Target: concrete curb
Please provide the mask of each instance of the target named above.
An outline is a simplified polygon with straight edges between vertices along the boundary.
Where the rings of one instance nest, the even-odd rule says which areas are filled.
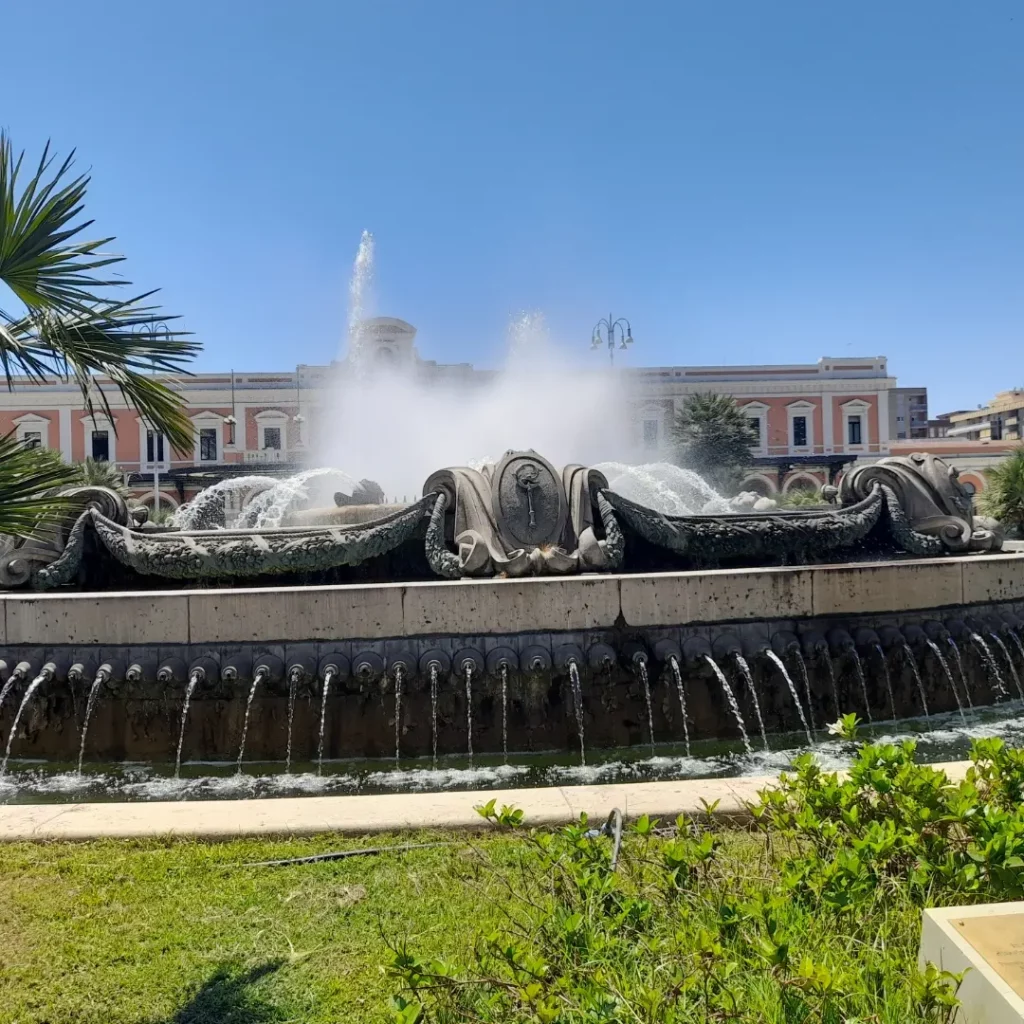
[[[743,818],[759,791],[777,782],[777,775],[728,778],[550,788],[222,801],[16,805],[0,807],[0,842],[33,841],[76,841],[110,838],[122,839],[170,836],[208,840],[222,840],[249,837],[306,836],[331,832],[355,834],[435,828],[476,829],[484,823],[474,808],[494,798],[497,806],[508,805],[523,809],[528,825],[558,825],[574,820],[583,812],[601,823],[615,806],[630,820],[645,814],[670,821],[680,813],[692,816],[705,814],[705,805],[717,802],[715,816]],[[954,783],[962,779],[970,762],[936,764]]]

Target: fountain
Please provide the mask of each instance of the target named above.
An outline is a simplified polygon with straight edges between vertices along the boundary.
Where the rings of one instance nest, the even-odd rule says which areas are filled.
[[[752,508],[714,494],[699,477],[666,465],[555,465],[526,449],[468,466],[448,466],[428,475],[416,500],[402,505],[377,505],[370,482],[319,469],[287,481],[243,478],[258,500],[237,525],[219,522],[224,489],[211,488],[177,516],[177,529],[147,529],[115,493],[99,488],[75,489],[78,510],[53,529],[7,544],[0,555],[0,581],[8,587],[5,642],[0,652],[0,725],[6,725],[5,793],[13,754],[38,764],[56,760],[163,764],[178,778],[183,760],[226,763],[240,775],[245,761],[277,761],[296,786],[313,777],[328,786],[342,765],[372,761],[415,770],[417,759],[455,773],[498,754],[507,774],[527,770],[524,762],[570,748],[581,772],[638,742],[657,757],[637,771],[655,771],[678,755],[700,765],[704,743],[749,771],[756,767],[744,712],[775,757],[789,748],[773,737],[797,734],[796,746],[815,744],[815,717],[855,710],[870,724],[877,709],[895,718],[957,714],[965,731],[977,705],[1005,696],[1007,671],[1022,697],[1019,595],[1002,582],[1023,556],[999,553],[999,530],[974,516],[953,471],[931,456],[887,458],[848,471],[827,507],[800,511]],[[941,594],[959,586],[965,620],[938,620],[928,601],[929,578]],[[863,603],[841,580],[873,553],[885,559],[863,564],[874,589]],[[955,560],[919,556],[969,554],[970,575]],[[959,643],[971,643],[981,659],[963,659]],[[333,489],[334,506],[315,506],[326,487]],[[160,580],[201,589],[151,589]],[[88,604],[68,595],[74,589],[90,591]],[[82,722],[75,701],[87,691]]]

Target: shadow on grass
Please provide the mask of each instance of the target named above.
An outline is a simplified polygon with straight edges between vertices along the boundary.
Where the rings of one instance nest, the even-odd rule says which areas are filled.
[[[177,1013],[158,1024],[276,1024],[286,1019],[282,1012],[253,991],[253,986],[262,979],[278,970],[282,966],[283,960],[265,962],[241,974],[235,973],[227,968],[218,969]]]

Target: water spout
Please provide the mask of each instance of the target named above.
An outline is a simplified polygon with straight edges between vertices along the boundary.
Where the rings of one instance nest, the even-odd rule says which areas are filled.
[[[0,764],[0,779],[5,775],[12,747],[22,715],[31,698],[41,685],[52,677],[52,671],[47,671],[49,665],[33,679],[26,690],[15,716],[8,739],[3,760]]]
[[[90,687],[87,700],[80,741],[80,749],[77,770],[77,775],[82,776],[84,756],[89,725],[90,721],[100,688],[110,677],[110,670],[105,665],[100,667]]]
[[[814,740],[796,687],[782,659],[772,649],[767,649],[764,654],[778,669],[782,675],[787,685],[795,703],[809,745],[814,746]]]
[[[796,661],[801,678],[801,681],[807,702],[807,710],[810,727],[813,733],[816,727],[813,711],[812,694],[809,676],[805,659],[803,653],[796,644],[792,649],[795,655]]]
[[[509,670],[508,662],[503,660],[499,667],[501,687],[501,709],[502,731],[503,760],[506,765],[508,762],[507,721],[507,694]]]
[[[431,720],[432,750],[432,765],[436,769],[438,756],[437,713],[438,691],[438,675],[440,666],[437,661],[432,661],[429,666],[430,678]]]
[[[400,663],[395,666],[394,676],[395,694],[395,762],[397,767],[400,761],[401,718],[402,702],[402,693],[405,670],[405,665]]]
[[[175,779],[180,777],[181,758],[184,738],[191,697],[198,683],[206,678],[205,670],[198,666],[190,672],[185,694],[180,728],[176,754]]]
[[[585,767],[585,744],[582,690],[577,662],[573,659],[568,662],[568,669],[572,693],[573,703],[580,746],[580,763]]]
[[[650,748],[653,756],[655,750],[653,716],[652,700],[646,658],[638,656],[633,659],[640,680],[646,704]]]
[[[841,708],[838,695],[837,685],[834,666],[830,652],[827,647],[823,649],[824,659],[830,684],[831,693],[833,697],[835,713],[838,721],[842,714]]]
[[[897,715],[894,696],[889,668],[885,653],[880,643],[877,643],[872,646],[878,656],[886,689],[890,704],[890,710],[892,718],[895,722]]]
[[[930,717],[922,678],[919,670],[912,650],[905,641],[902,645],[902,650],[905,660],[909,663],[917,686],[921,701],[923,712],[926,718]]]
[[[255,672],[247,699],[237,763],[237,773],[241,773],[252,704],[259,684],[267,679],[270,671],[267,666],[259,666]]]
[[[679,699],[682,721],[686,754],[687,758],[691,755],[688,727],[685,689],[678,659],[674,654],[669,657],[669,662],[674,678]]]
[[[966,721],[962,702],[956,685],[948,663],[936,643],[932,639],[927,639],[926,642],[928,646],[941,666],[947,681],[954,694],[963,726],[966,728]]]
[[[751,698],[757,719],[764,750],[768,752],[769,746],[761,710],[750,668],[748,663],[744,657],[739,651],[734,651],[734,657],[745,684],[747,691]]]
[[[1021,699],[1024,700],[1024,687],[1022,687],[1021,679],[1015,666],[1009,650],[1000,636],[994,632],[990,634],[1003,655],[1009,668],[1019,694]]]
[[[971,632],[970,638],[978,650],[984,662],[990,678],[993,682],[998,694],[1004,699],[1008,699],[1009,695],[998,666],[992,653],[984,639],[976,632]]]
[[[322,775],[323,756],[324,748],[327,701],[331,683],[337,671],[334,665],[328,665],[324,671],[323,682],[323,689],[321,703],[321,712],[319,728],[317,764],[318,766],[318,775]]]
[[[465,684],[467,732],[467,751],[470,768],[473,764],[473,727],[472,704],[472,679],[474,667],[473,661],[467,657],[463,664],[463,668]]]
[[[751,755],[752,749],[747,734],[744,721],[734,694],[724,673],[712,656],[705,653],[704,660],[710,665],[718,680],[740,731],[746,753]]]
[[[973,709],[973,703],[970,695],[970,691],[967,678],[964,669],[960,650],[953,637],[949,636],[947,640],[952,649],[959,677],[961,681],[968,708]]]
[[[287,723],[286,759],[285,773],[290,773],[290,769],[292,757],[292,747],[294,712],[297,688],[299,683],[305,675],[305,670],[300,664],[290,667],[288,674],[289,691],[288,689]]]
[[[853,663],[855,672],[862,692],[867,720],[869,724],[873,721],[871,713],[870,704],[865,675],[864,676],[863,665],[859,653],[856,648],[852,648],[851,653],[853,657]]]

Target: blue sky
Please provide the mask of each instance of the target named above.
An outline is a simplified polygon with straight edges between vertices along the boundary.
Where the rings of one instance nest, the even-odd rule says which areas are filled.
[[[335,358],[343,332],[348,271],[363,227],[377,235],[377,309],[417,324],[422,354],[442,360],[496,363],[511,311],[542,308],[557,339],[586,351],[592,322],[610,310],[630,317],[637,340],[631,364],[813,361],[822,355],[886,354],[902,383],[928,385],[933,412],[973,405],[1024,379],[1024,7],[1005,2],[785,3],[434,2],[150,3],[56,3],[7,5],[0,121],[34,155],[48,136],[94,172],[89,209],[102,233],[116,234],[134,282],[153,287],[205,344],[200,368],[278,369]]]

